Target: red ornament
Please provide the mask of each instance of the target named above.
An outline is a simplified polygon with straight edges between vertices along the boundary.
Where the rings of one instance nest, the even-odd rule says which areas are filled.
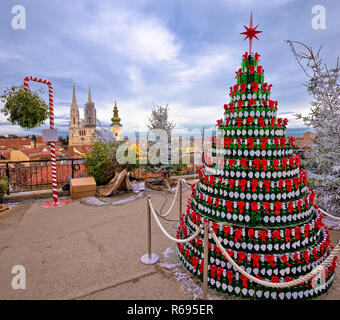
[[[259,184],[257,180],[253,180],[252,182],[251,180],[251,190],[253,193],[256,192],[256,189]]]
[[[254,121],[253,117],[248,116],[250,117],[247,118],[247,125],[249,125]]]
[[[225,207],[227,208],[227,212],[230,213],[232,212],[232,205],[233,205],[232,201],[228,200],[229,201],[226,201]]]
[[[242,180],[239,180],[239,186],[243,192],[245,191],[245,187],[247,183],[248,182],[244,179],[240,179]]]
[[[248,288],[248,280],[249,280],[246,276],[242,275],[240,277],[241,281],[242,279],[243,285],[245,288]]]
[[[240,159],[240,166],[246,168],[244,169],[248,170],[247,159]]]
[[[234,241],[237,242],[242,241],[241,234],[242,236],[242,229],[236,229],[234,230],[235,234]],[[240,252],[239,253],[240,255]]]
[[[254,138],[253,137],[249,137],[248,140],[248,148],[250,149],[254,149]]]
[[[223,226],[223,231],[225,234],[227,238],[230,232],[230,227],[226,226]]]
[[[276,215],[280,214],[281,206],[282,206],[281,202],[277,201],[275,203],[275,208],[274,212]]]
[[[243,105],[243,100],[240,99],[238,102],[238,110],[240,111]]]
[[[258,82],[254,82],[256,81],[252,82],[252,90],[253,92],[257,92],[258,90]]]
[[[278,230],[274,230],[272,235],[272,239],[275,239],[282,240],[280,236],[280,231]]]
[[[254,242],[255,240],[253,237],[255,232],[253,228],[252,230],[251,227],[248,231],[248,234],[249,238],[253,240]]]
[[[265,124],[264,119],[265,121],[264,117],[259,117],[258,121],[258,125],[262,127],[263,129],[265,126]],[[265,138],[266,139],[268,140],[269,139]],[[264,138],[260,138],[263,139],[264,139]]]
[[[255,105],[256,102],[255,101],[252,97],[249,101],[249,107],[251,107],[251,106]]]
[[[259,268],[259,264],[260,256],[255,253],[253,253],[251,257],[253,262],[253,266],[255,269],[255,267]]]
[[[239,211],[241,213],[243,213],[243,210],[245,206],[245,203],[243,201],[239,201],[237,205],[238,205]]]
[[[267,254],[266,253],[265,258],[269,264],[273,267],[274,267],[276,266],[274,262],[274,256],[269,254]]]
[[[241,83],[241,88],[240,93],[245,93],[246,85],[245,83]]]
[[[289,229],[285,229],[285,241],[287,242],[291,242],[291,236],[290,238],[291,230]]]
[[[287,266],[289,267],[292,265],[288,263],[288,257],[286,255],[282,255],[280,258],[283,263]]]
[[[216,202],[215,209],[219,206],[220,202],[220,198],[216,198]]]
[[[259,235],[262,240],[262,241],[267,242],[266,240],[267,236],[267,231],[263,230],[262,229],[259,233]]]
[[[263,181],[264,187],[268,193],[270,192],[270,188],[271,182],[270,180],[265,180]]]
[[[245,255],[247,254],[241,251],[239,251],[238,254],[238,264],[240,264],[244,259],[244,261],[248,261],[246,258],[247,255]]]
[[[265,209],[266,212],[269,216],[270,213],[269,212],[270,204],[267,202],[263,202],[262,204]]]
[[[233,276],[234,276],[232,271],[227,271],[227,276],[229,284],[230,286],[232,284],[232,280]]]

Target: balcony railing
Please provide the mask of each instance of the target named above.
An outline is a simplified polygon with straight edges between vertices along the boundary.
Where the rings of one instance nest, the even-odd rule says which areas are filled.
[[[0,161],[0,176],[6,176],[10,178],[10,185],[7,194],[20,192],[46,189],[51,188],[52,184],[51,175],[51,159],[42,159],[40,160],[14,161]],[[57,169],[57,174],[58,188],[70,182],[70,178],[79,178],[88,176],[83,159],[75,158],[68,159],[56,159]],[[151,178],[161,177],[163,173],[145,172],[141,169],[131,174],[131,178],[145,180]],[[180,174],[184,175],[196,173],[193,167],[187,167]]]
[[[7,194],[26,191],[45,189],[50,188],[52,183],[51,176],[51,159],[42,159],[40,160],[14,161],[0,161],[0,176],[4,175],[10,178],[10,185]],[[83,160],[78,158],[73,158],[71,159],[56,159],[57,169],[57,179],[59,187],[69,182],[71,178],[87,177],[87,174]]]

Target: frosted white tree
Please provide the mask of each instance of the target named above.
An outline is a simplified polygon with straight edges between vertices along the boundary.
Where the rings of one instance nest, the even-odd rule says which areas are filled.
[[[315,129],[316,135],[312,145],[312,150],[306,153],[306,167],[309,173],[311,187],[316,190],[318,204],[325,210],[333,214],[340,215],[340,100],[339,102],[340,88],[338,81],[340,68],[338,59],[335,67],[330,70],[320,57],[321,46],[315,54],[311,47],[301,42],[287,40],[287,41],[298,63],[308,78],[307,82],[304,84],[307,88],[308,92],[313,98],[309,115],[296,114],[297,118],[302,120],[306,125]],[[299,53],[296,52],[294,45],[302,46],[304,51]]]
[[[165,178],[169,178],[171,173],[177,173],[184,167],[182,163],[182,152],[178,148],[178,139],[172,139],[172,129],[176,126],[175,122],[169,120],[168,114],[169,108],[168,103],[165,107],[154,104],[150,117],[148,117],[147,126],[150,132],[157,132],[158,130],[163,131],[164,135],[163,137],[156,137],[156,142],[160,147],[161,151],[158,155],[160,160],[158,164],[152,164],[152,161],[150,161],[150,157],[152,146],[149,147],[148,154],[148,158],[147,171],[161,172]]]

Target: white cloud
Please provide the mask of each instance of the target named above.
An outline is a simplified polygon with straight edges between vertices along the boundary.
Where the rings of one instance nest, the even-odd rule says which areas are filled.
[[[0,60],[25,60],[25,57],[19,54],[14,53],[10,53],[6,52],[2,49],[0,49]]]
[[[258,7],[275,7],[285,5],[285,4],[294,2],[297,0],[266,0],[256,1],[256,4],[254,3],[255,1],[253,0],[238,0],[237,2],[237,6],[241,7],[245,7],[249,8],[249,10],[256,5],[257,8]],[[222,2],[227,4],[228,5],[235,5],[235,1],[233,0],[222,0]]]
[[[128,67],[127,66],[126,71],[131,84],[131,89],[134,91],[138,91],[144,88],[144,84],[145,85],[142,77],[142,73],[139,67],[135,66],[136,65],[132,65]]]
[[[94,43],[94,45],[100,45],[105,49],[135,61],[142,61],[148,63],[155,61],[170,61],[176,58],[180,49],[180,45],[176,40],[173,34],[157,19],[153,17],[142,16],[135,12],[119,9],[103,8],[87,22],[87,27],[78,30],[80,34],[86,39]]]
[[[230,70],[231,73],[233,68],[235,68],[236,60],[234,56],[232,55],[233,49],[224,47],[216,47],[209,50],[200,55],[193,56],[188,59],[186,63],[178,61],[175,72],[175,77],[177,81],[176,86],[179,86],[183,89],[189,87],[203,78],[207,78],[211,76],[216,73],[221,72],[221,70]]]

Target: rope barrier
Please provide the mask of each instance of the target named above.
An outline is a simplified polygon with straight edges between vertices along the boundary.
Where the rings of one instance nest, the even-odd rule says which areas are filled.
[[[183,183],[185,187],[186,185],[186,187],[191,189],[192,187],[192,185],[188,184],[183,178]]]
[[[174,198],[171,205],[169,209],[166,213],[163,214],[159,213],[156,212],[158,216],[163,217],[161,218],[168,216],[173,208],[174,205],[178,194],[179,184],[182,180],[182,182],[186,181],[183,179],[179,179],[177,183],[176,189],[175,193]]]
[[[162,213],[163,209],[166,204],[168,200],[168,198],[166,194],[160,193],[156,193],[159,194],[165,198],[165,200],[162,206],[161,207],[159,214],[155,209],[155,213],[161,218],[166,221],[171,222],[178,222],[178,220],[174,219],[170,219],[165,217],[167,216],[163,216]],[[147,195],[149,197],[150,197],[148,193]],[[151,190],[155,192],[157,191]]]
[[[320,208],[318,208],[321,212],[323,214],[332,218],[336,220],[340,220],[340,217],[334,216],[325,212],[325,211]]]
[[[189,242],[197,237],[203,227],[199,226],[195,233],[186,239],[184,239],[180,240],[173,237],[169,234],[167,232],[161,224],[156,213],[152,204],[151,199],[148,199],[149,205],[152,213],[157,223],[161,230],[169,239],[178,243],[185,243]]]
[[[223,247],[217,238],[217,237],[212,228],[208,228],[216,244],[227,259],[233,266],[236,270],[245,276],[250,280],[260,285],[275,288],[285,288],[297,285],[306,281],[307,281],[317,274],[329,264],[337,254],[340,247],[340,241],[325,260],[317,267],[307,274],[297,279],[288,282],[282,283],[274,283],[258,279],[247,272],[240,267],[230,256]]]

